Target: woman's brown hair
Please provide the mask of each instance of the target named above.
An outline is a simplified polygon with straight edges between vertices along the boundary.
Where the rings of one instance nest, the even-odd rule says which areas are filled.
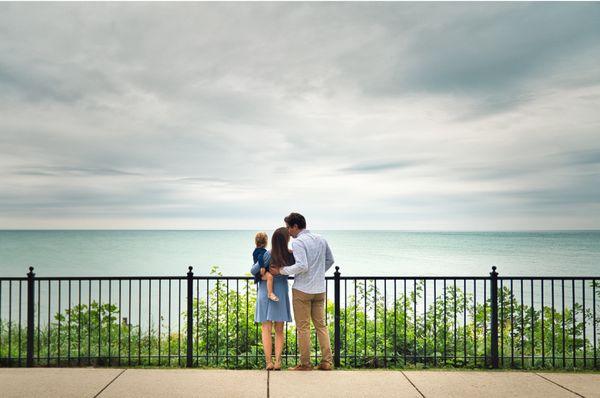
[[[288,244],[290,237],[289,233],[286,227],[281,227],[274,231],[271,240],[271,264],[280,267],[290,265],[290,253],[288,249]]]

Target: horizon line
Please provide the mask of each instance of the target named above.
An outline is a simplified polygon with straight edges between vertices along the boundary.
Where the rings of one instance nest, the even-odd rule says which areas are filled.
[[[411,232],[416,233],[421,232],[442,233],[455,232],[459,233],[464,232],[600,232],[600,229],[574,229],[569,228],[565,229],[499,229],[495,230],[461,229],[405,229],[375,228],[320,229],[317,228],[316,231],[349,232],[361,232],[365,231],[378,232]],[[47,231],[47,232],[58,231],[121,231],[125,232],[138,231],[150,231],[193,232],[240,231],[251,231],[270,230],[273,228],[258,228],[254,229],[240,228],[221,228],[179,229],[158,228],[154,229],[148,228],[39,228],[35,229],[29,228],[8,228],[6,229],[0,228],[0,232],[28,232]],[[306,228],[310,230],[313,228]]]

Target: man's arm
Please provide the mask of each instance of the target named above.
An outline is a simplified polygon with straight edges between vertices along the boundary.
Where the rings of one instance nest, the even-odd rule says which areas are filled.
[[[293,275],[302,273],[308,271],[308,266],[306,249],[303,243],[297,240],[295,240],[292,244],[293,255],[295,260],[295,264],[281,268],[279,272],[284,275]]]
[[[326,240],[325,243],[326,248],[325,259],[325,269],[326,271],[329,270],[334,263],[334,258],[330,248]]]

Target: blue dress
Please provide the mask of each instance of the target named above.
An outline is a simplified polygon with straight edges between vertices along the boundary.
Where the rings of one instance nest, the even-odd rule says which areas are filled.
[[[269,321],[280,322],[291,322],[292,320],[288,287],[288,275],[276,275],[273,281],[273,293],[278,296],[279,300],[278,302],[273,301],[268,299],[266,281],[260,280],[257,286],[257,297],[255,309],[255,321],[260,323]],[[266,251],[263,257],[264,263],[268,268],[271,257],[270,252]],[[260,266],[257,261],[253,266],[251,270],[251,274],[255,274],[260,271]]]

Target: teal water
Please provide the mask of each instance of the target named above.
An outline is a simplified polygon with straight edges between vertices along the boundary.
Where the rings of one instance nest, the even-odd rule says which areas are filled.
[[[411,232],[389,231],[315,231],[322,234],[329,242],[342,273],[348,275],[487,275],[494,264],[502,275],[600,275],[600,231],[514,232]],[[184,275],[188,266],[193,265],[195,274],[208,274],[211,266],[218,266],[223,275],[243,275],[249,271],[255,231],[105,231],[0,231],[0,276],[24,276],[29,265],[34,266],[38,276],[159,275]]]

